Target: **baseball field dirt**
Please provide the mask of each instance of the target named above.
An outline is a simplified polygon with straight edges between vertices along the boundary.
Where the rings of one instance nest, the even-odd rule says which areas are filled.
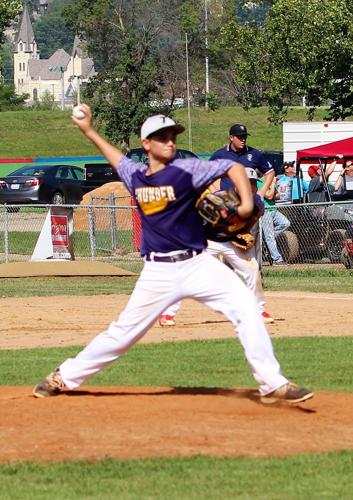
[[[38,400],[31,396],[31,387],[12,387],[0,386],[1,442],[0,462],[34,461],[93,460],[110,457],[121,458],[204,455],[225,456],[279,456],[347,449],[353,449],[353,394],[320,392],[315,394],[315,398],[295,407],[285,405],[261,405],[254,389],[234,388],[224,389],[169,387],[83,387],[78,390],[53,398]],[[129,297],[121,295],[79,297],[1,298],[3,315],[0,330],[0,349],[14,349],[57,346],[84,345],[118,315]],[[352,295],[320,294],[297,292],[267,292],[266,297],[268,310],[277,321],[268,327],[272,337],[291,336],[332,336],[353,334],[353,316],[349,314]],[[177,327],[163,328],[156,324],[141,341],[145,343],[198,339],[232,338],[232,330],[229,323],[203,306],[186,299],[177,318]],[[320,329],[316,322],[320,317]]]

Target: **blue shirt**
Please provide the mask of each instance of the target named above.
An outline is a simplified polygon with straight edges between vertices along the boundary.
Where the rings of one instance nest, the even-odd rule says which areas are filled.
[[[277,179],[278,189],[280,191],[281,184],[284,185],[290,183],[291,183],[292,189],[292,201],[299,200],[298,183],[298,177],[293,178],[286,175],[282,175]],[[299,179],[300,184],[301,188],[301,196],[309,191],[309,183],[303,179]]]
[[[271,163],[267,160],[262,152],[252,147],[245,145],[241,151],[235,151],[228,145],[225,147],[218,150],[211,156],[210,160],[225,159],[232,160],[233,162],[237,162],[241,164],[246,168],[251,168],[256,169],[264,175],[268,174],[274,170]],[[233,185],[229,178],[221,178],[221,189],[227,189],[234,186]]]
[[[147,165],[132,160],[125,157],[118,164],[119,175],[129,191],[136,199],[141,217],[142,229],[141,256],[151,252],[169,252],[175,250],[191,249],[200,250],[205,249],[207,242],[203,221],[195,208],[195,204],[200,194],[207,186],[227,172],[234,162],[229,160],[209,161],[202,161],[197,158],[181,159],[175,159],[170,162],[161,171],[146,176]]]

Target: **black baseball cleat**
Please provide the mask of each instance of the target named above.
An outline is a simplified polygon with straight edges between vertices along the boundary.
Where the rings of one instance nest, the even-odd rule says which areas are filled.
[[[52,372],[41,382],[35,386],[32,392],[35,397],[42,398],[59,395],[64,389],[65,385],[61,377],[59,368],[57,368]]]
[[[281,401],[285,401],[291,404],[295,404],[300,403],[306,401],[314,396],[314,393],[308,389],[299,387],[298,385],[291,382],[289,382],[272,392],[260,398],[262,403],[268,404],[272,404]]]

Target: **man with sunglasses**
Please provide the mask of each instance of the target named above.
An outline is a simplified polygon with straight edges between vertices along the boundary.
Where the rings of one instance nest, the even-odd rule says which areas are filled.
[[[241,164],[246,168],[251,168],[257,170],[263,177],[264,182],[258,192],[263,198],[269,188],[275,176],[275,172],[273,167],[269,161],[265,157],[263,153],[257,149],[247,145],[247,139],[250,134],[249,134],[245,125],[241,124],[235,124],[230,127],[229,134],[229,144],[213,153],[210,159],[212,160],[221,159],[228,159]],[[226,177],[223,177],[221,183],[221,189],[226,189],[232,186]]]
[[[295,162],[290,162],[288,161],[283,163],[283,175],[279,176],[277,180],[276,188],[279,194],[279,199],[275,200],[277,204],[289,204],[297,202],[308,192],[309,188],[309,183],[303,179],[299,179],[300,187],[300,194],[298,188],[298,179],[296,175],[295,166]]]

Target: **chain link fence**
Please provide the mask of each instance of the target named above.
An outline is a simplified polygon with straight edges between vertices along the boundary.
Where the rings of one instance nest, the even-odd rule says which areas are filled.
[[[288,227],[275,238],[277,249],[286,264],[300,266],[312,264],[341,264],[348,268],[353,267],[353,250],[352,246],[353,230],[353,202],[336,202],[334,203],[298,204],[282,206],[278,206],[274,209],[287,219]],[[262,265],[271,265],[275,263],[273,250],[271,243],[266,236],[266,219],[261,220],[262,232]]]
[[[295,268],[312,265],[332,265],[353,268],[353,203],[349,202],[278,206],[277,210],[288,219],[288,228],[275,238],[277,248],[285,263]],[[108,197],[93,197],[90,205],[81,206],[73,206],[73,247],[76,260],[102,260],[136,272],[141,269],[142,261],[139,252],[141,236],[141,226],[136,207],[132,203],[130,197],[112,195]],[[48,212],[50,205],[18,206],[5,205],[0,207],[0,262],[4,263],[30,260]],[[260,224],[261,231],[260,246],[263,267],[274,264],[270,246],[266,241],[262,220]]]

